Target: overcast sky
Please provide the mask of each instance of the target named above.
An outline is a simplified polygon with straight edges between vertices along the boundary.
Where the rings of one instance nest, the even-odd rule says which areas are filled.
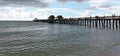
[[[115,15],[120,15],[120,0],[0,0],[0,20],[31,20],[35,18],[44,19],[48,19],[46,18],[50,15],[55,15],[55,16],[59,15],[63,15],[65,17],[80,17],[91,16],[95,16],[99,15],[101,16],[108,15],[117,14]]]

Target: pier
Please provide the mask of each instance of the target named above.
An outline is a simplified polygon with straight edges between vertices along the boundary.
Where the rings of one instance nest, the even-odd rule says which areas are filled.
[[[89,16],[91,17],[77,18],[62,18],[61,16],[61,19],[59,19],[60,17],[56,19],[52,19],[52,21],[50,20],[45,19],[47,20],[43,19],[45,20],[35,20],[33,21],[40,22],[46,22],[47,23],[48,22],[49,23],[53,22],[51,23],[58,24],[66,24],[75,25],[86,26],[98,28],[102,28],[115,29],[120,29],[120,16],[117,16],[113,15],[111,16],[100,16],[102,17],[98,16],[93,17]],[[51,17],[54,18],[56,17]],[[49,21],[50,21],[51,22],[49,22]]]

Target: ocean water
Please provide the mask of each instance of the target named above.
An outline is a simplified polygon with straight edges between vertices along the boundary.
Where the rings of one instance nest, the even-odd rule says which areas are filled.
[[[120,56],[120,30],[114,30],[98,28],[92,28],[83,26],[75,25],[70,25],[56,24],[52,24],[36,22],[16,22],[13,21],[9,22],[5,21],[1,21],[0,24],[0,56]]]

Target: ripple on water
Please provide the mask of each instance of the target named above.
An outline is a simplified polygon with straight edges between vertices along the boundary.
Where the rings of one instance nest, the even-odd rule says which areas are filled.
[[[116,31],[100,29],[90,28],[78,26],[70,25],[49,24],[28,22],[27,23],[25,22],[20,23],[15,22],[14,23],[14,24],[17,23],[17,25],[12,25],[13,23],[13,22],[12,22],[8,24],[13,26],[9,26],[9,28],[1,28],[0,31],[0,51],[1,49],[0,54],[1,54],[0,56],[4,55],[5,56],[119,56],[120,49],[119,45],[120,41],[119,35],[120,31]],[[6,26],[8,26],[7,24]]]

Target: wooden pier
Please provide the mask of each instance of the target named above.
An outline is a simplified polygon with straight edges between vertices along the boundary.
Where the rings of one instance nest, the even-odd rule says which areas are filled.
[[[61,24],[69,24],[74,25],[87,26],[91,27],[102,28],[115,29],[120,29],[120,16],[117,16],[113,15],[111,16],[104,16],[100,17],[98,16],[92,17],[78,18],[65,18],[60,20],[56,19],[55,18],[54,23]],[[40,22],[48,22],[48,20],[37,20]]]

